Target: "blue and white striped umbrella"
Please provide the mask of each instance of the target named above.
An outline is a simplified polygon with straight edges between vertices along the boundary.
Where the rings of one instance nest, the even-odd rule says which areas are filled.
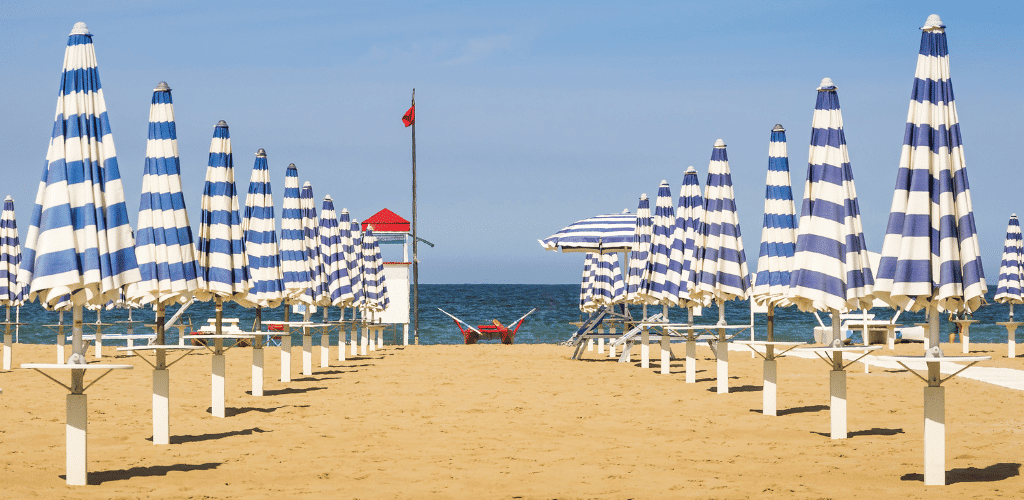
[[[637,214],[635,218],[634,232],[629,254],[628,268],[626,280],[626,300],[631,303],[638,304],[643,303],[643,298],[641,294],[641,284],[643,273],[646,268],[649,255],[652,231],[652,220],[650,212],[649,200],[646,194],[642,194],[639,200]]]
[[[348,277],[348,270],[343,249],[338,220],[332,198],[328,194],[323,201],[319,225],[319,236],[320,252],[326,280],[325,287],[326,291],[325,300],[319,305],[326,306],[340,306],[344,300],[341,294],[346,290],[351,294],[351,284]]]
[[[622,302],[625,298],[625,288],[617,253],[596,254],[592,293],[594,302],[598,305],[609,305]]]
[[[597,254],[591,252],[587,252],[585,257],[580,292],[579,307],[580,311],[587,313],[592,312],[597,307],[594,301],[594,292],[595,268],[597,265]]]
[[[357,220],[353,219],[350,224],[350,229],[352,245],[351,251],[346,250],[346,259],[349,264],[349,273],[353,288],[353,299],[350,306],[353,307],[362,308],[366,302],[366,289],[364,281],[364,270],[362,241],[363,237],[361,230],[361,226]]]
[[[808,170],[790,281],[790,299],[802,311],[853,310],[871,307],[874,282],[863,233],[852,170],[847,150],[840,107],[835,85],[826,77],[817,90],[817,98],[813,118]]]
[[[695,269],[696,288],[690,294],[702,301],[713,300],[719,304],[729,300],[746,299],[749,295],[750,281],[736,207],[726,148],[722,140],[718,139],[713,148],[705,190],[703,218],[699,237],[702,243],[698,248]]]
[[[307,260],[310,267],[310,286],[305,293],[305,301],[312,304],[322,304],[328,301],[326,293],[326,277],[320,252],[319,233],[319,223],[315,207],[315,200],[310,182],[305,182],[300,193],[300,205],[302,213],[303,239]]]
[[[786,142],[785,129],[778,123],[771,131],[763,224],[756,279],[753,291],[753,299],[758,305],[774,307],[785,307],[791,305],[789,297],[789,286],[796,240],[796,220]]]
[[[363,277],[365,300],[364,308],[369,311],[380,312],[386,309],[390,302],[385,280],[383,261],[377,239],[373,236],[372,227],[368,227],[362,237],[363,259]]]
[[[974,218],[967,172],[950,75],[946,36],[942,22],[937,15],[931,15],[924,26],[896,185],[878,271],[875,295],[895,306],[914,311],[933,305],[944,311],[978,310],[987,290]]]
[[[339,236],[339,243],[341,250],[341,261],[339,265],[344,278],[340,280],[338,303],[334,304],[340,307],[351,307],[355,299],[355,293],[357,289],[361,290],[360,275],[354,272],[353,265],[355,248],[353,242],[352,229],[353,225],[348,210],[343,208],[338,220]]]
[[[659,186],[652,223],[651,245],[646,267],[642,274],[639,290],[640,300],[651,304],[676,305],[679,299],[679,286],[681,277],[683,255],[679,253],[673,256],[674,239],[683,236],[675,231],[677,222],[674,207],[674,202],[668,182],[664,179]]]
[[[67,294],[74,305],[94,304],[101,305],[118,298],[121,288],[140,279],[117,160],[98,72],[92,37],[84,23],[77,23],[70,34],[66,50],[54,125],[45,164],[24,246],[24,255],[18,281],[31,290],[27,300],[38,300],[43,307],[52,310]]]
[[[132,289],[128,298],[143,304],[188,300],[199,286],[196,263],[195,245],[182,190],[174,114],[171,90],[165,82],[160,82],[154,90],[151,103],[147,147],[136,236],[136,255],[142,280]]]
[[[211,143],[207,173],[201,204],[201,218],[198,239],[198,259],[199,287],[194,294],[198,300],[207,301],[216,298],[231,300],[246,308],[256,305],[248,299],[251,286],[251,278],[248,266],[234,174],[229,130],[226,121],[220,120],[215,127]]]
[[[1008,224],[998,283],[994,301],[998,303],[1017,304],[1024,304],[1024,295],[1022,291],[1024,276],[1024,245],[1022,245],[1022,235],[1017,215],[1012,214]]]
[[[243,229],[245,236],[245,244],[252,284],[250,299],[260,307],[277,308],[284,299],[284,288],[283,273],[277,239],[274,206],[266,152],[261,148],[257,153],[249,184],[244,210]]]
[[[696,260],[703,242],[700,236],[700,225],[703,218],[703,197],[697,173],[693,166],[689,166],[684,175],[678,202],[676,234],[681,233],[681,237],[675,240],[673,252],[682,254],[682,268],[680,277],[678,307],[693,307],[707,305],[692,293],[696,288]]]
[[[21,252],[15,216],[13,197],[7,196],[4,201],[3,210],[0,216],[0,306],[21,306],[23,295],[18,284],[17,278],[21,260]]]
[[[636,215],[630,214],[628,210],[618,214],[601,215],[578,221],[564,228],[553,235],[538,242],[547,250],[560,250],[564,252],[596,252],[600,253],[619,252],[625,252],[631,250],[636,224]]]
[[[281,234],[280,249],[285,291],[285,300],[290,303],[308,302],[310,297],[305,294],[311,285],[311,268],[306,250],[302,218],[303,214],[300,198],[300,191],[297,168],[294,164],[289,164],[286,170],[285,185],[281,223]]]

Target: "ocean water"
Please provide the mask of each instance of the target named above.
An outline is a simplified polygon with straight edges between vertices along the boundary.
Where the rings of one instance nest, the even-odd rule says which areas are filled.
[[[582,320],[578,309],[579,285],[562,285],[422,284],[420,288],[420,344],[461,344],[463,339],[453,321],[437,310],[441,308],[473,325],[488,324],[495,318],[508,325],[533,308],[537,308],[516,334],[515,343],[562,343],[577,329],[570,323]],[[56,342],[55,329],[45,326],[58,323],[58,313],[45,311],[34,302],[21,308],[19,339],[23,343],[52,344]],[[993,291],[987,297],[989,305],[981,308],[972,318],[981,321],[970,329],[972,342],[1006,342],[1006,329],[994,323],[1008,320],[1008,306],[992,303]],[[818,324],[813,314],[799,312],[795,307],[776,309],[776,340],[813,341],[813,328]],[[128,312],[121,308],[99,312],[105,333],[125,333]],[[195,302],[183,315],[184,323],[191,321],[196,329],[214,315],[214,304]],[[750,324],[750,313],[748,301],[732,301],[725,305],[728,324]],[[231,303],[225,303],[224,317],[239,318],[243,331],[251,328],[256,310],[243,308]],[[151,309],[143,308],[132,311],[135,334],[153,331],[143,324],[153,322],[154,315]],[[702,316],[694,318],[697,324],[716,324],[718,316],[717,308],[713,305],[704,309]],[[899,323],[906,325],[924,322],[924,313],[905,313],[900,316]],[[764,340],[766,315],[755,314],[755,336]],[[402,343],[402,331],[399,327],[386,332],[385,341],[389,344]],[[283,320],[283,307],[261,312],[264,320]],[[671,307],[669,317],[672,322],[686,322],[686,311]],[[877,319],[890,319],[895,311],[887,308],[872,309]],[[87,310],[84,315],[88,333],[92,331],[90,324],[97,321],[97,312]],[[943,341],[947,340],[952,326],[943,318],[942,323]],[[328,313],[331,320],[339,319],[340,309],[331,307]],[[168,342],[177,342],[177,328],[168,331]],[[642,316],[642,306],[631,306],[633,317]],[[293,345],[299,345],[302,335],[294,333]],[[124,345],[125,341],[107,341],[104,345]],[[65,325],[70,323],[71,312],[64,312]],[[324,317],[321,308],[312,318],[318,320]],[[177,310],[176,306],[167,308],[168,318]],[[649,313],[659,312],[661,307],[649,306]],[[331,333],[331,343],[337,343],[337,333]],[[347,309],[344,318],[351,319],[352,309]],[[1018,317],[1024,316],[1024,307],[1019,307]],[[827,314],[821,317],[828,324]],[[11,320],[16,315],[12,309]]]

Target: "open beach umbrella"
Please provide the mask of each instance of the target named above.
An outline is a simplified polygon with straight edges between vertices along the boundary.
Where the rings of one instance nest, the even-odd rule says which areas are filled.
[[[199,287],[195,293],[197,299],[203,301],[216,300],[215,335],[222,335],[223,300],[231,300],[247,308],[255,305],[248,299],[251,281],[246,254],[234,174],[229,129],[225,121],[220,120],[215,127],[210,149],[209,160],[201,206],[201,219],[198,243],[198,255]],[[223,338],[214,338],[214,354],[212,364],[212,415],[221,418],[225,416],[224,398],[225,366]]]
[[[290,304],[301,301],[308,303],[311,297],[305,293],[311,286],[311,267],[306,250],[302,218],[303,214],[297,168],[294,164],[289,164],[286,170],[284,195],[281,222],[281,233],[280,250],[285,290],[285,302]]]
[[[560,250],[564,252],[593,252],[597,253],[620,252],[626,252],[631,249],[636,227],[636,216],[627,210],[619,214],[600,215],[578,221],[564,228],[553,235],[538,241],[547,250]]]
[[[664,180],[660,183],[652,220],[650,249],[646,266],[643,271],[638,293],[641,301],[651,304],[662,304],[667,313],[667,307],[678,303],[679,285],[682,268],[682,253],[678,254],[673,258],[672,250],[676,233],[676,217],[670,185]]]
[[[993,300],[998,303],[1009,304],[1009,321],[1014,321],[1013,305],[1024,303],[1024,296],[1022,296],[1022,281],[1024,281],[1024,263],[1022,259],[1024,255],[1024,246],[1022,246],[1022,237],[1018,217],[1014,214],[1010,217],[1007,229],[998,282],[996,293]]]
[[[875,289],[876,296],[894,306],[914,311],[927,308],[929,312],[929,346],[939,344],[938,311],[977,311],[987,290],[974,219],[967,171],[950,76],[947,43],[943,24],[937,15],[931,15],[922,30],[922,37],[890,216],[882,249]]]
[[[10,370],[12,359],[12,342],[10,312],[12,306],[17,307],[23,303],[21,288],[16,280],[21,260],[21,252],[15,216],[13,197],[7,196],[4,201],[3,211],[0,217],[0,305],[6,306],[6,317],[4,333],[3,360],[3,370]]]
[[[630,248],[626,281],[627,301],[636,304],[642,303],[643,299],[639,292],[643,273],[646,268],[649,254],[652,231],[652,221],[650,211],[649,200],[646,194],[642,194],[639,200],[637,214],[635,218],[634,231]]]
[[[771,131],[763,224],[756,279],[752,297],[757,304],[769,307],[770,312],[775,306],[784,307],[790,305],[789,294],[789,285],[796,239],[796,221],[787,151],[785,129],[778,123]]]
[[[705,189],[703,217],[698,238],[702,243],[696,248],[697,255],[694,268],[696,287],[690,294],[705,302],[714,300],[718,306],[719,316],[718,325],[725,326],[725,302],[737,299],[746,299],[749,295],[750,281],[741,234],[725,143],[719,138],[714,144]],[[725,329],[719,329],[718,344],[715,350],[717,361],[717,393],[728,393],[728,348]]]
[[[249,184],[242,221],[245,238],[245,246],[252,283],[249,299],[259,307],[277,308],[284,298],[284,289],[283,274],[277,238],[273,198],[266,152],[261,148],[257,153]]]
[[[692,322],[692,307],[705,305],[694,292],[696,288],[696,260],[699,249],[703,246],[703,241],[700,237],[700,224],[703,219],[703,197],[697,173],[693,166],[689,166],[685,172],[678,201],[677,220],[677,232],[682,230],[682,237],[675,240],[674,245],[680,246],[677,250],[682,252],[683,262],[680,280],[678,306],[689,308],[689,322]]]
[[[22,264],[17,281],[30,289],[28,300],[37,300],[46,310],[52,310],[69,296],[74,316],[72,365],[85,365],[82,338],[82,309],[85,304],[102,305],[117,298],[122,286],[139,281],[140,277],[108,115],[101,88],[92,36],[84,23],[76,23],[68,39],[53,128],[45,163],[25,241]],[[72,368],[71,394],[67,398],[67,484],[86,485],[86,396],[84,392],[84,368]]]
[[[594,292],[595,268],[597,264],[596,254],[588,251],[585,255],[580,292],[579,307],[580,311],[587,313],[592,312],[596,307],[594,300]]]

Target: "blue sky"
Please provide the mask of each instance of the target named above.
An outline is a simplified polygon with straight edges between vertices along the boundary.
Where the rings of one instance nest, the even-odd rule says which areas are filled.
[[[987,278],[994,288],[1009,214],[1024,213],[1022,159],[1018,152],[1023,131],[1021,90],[1021,5],[972,2],[861,2],[787,1],[722,4],[671,2],[399,2],[0,2],[0,117],[0,167],[4,171],[3,193],[15,196],[19,228],[25,233],[49,138],[67,34],[76,21],[85,21],[92,32],[129,211],[137,212],[152,88],[161,80],[173,88],[185,196],[196,226],[212,128],[221,118],[230,123],[238,188],[245,192],[256,149],[266,148],[279,212],[286,164],[296,163],[302,181],[311,181],[317,199],[327,194],[361,220],[386,207],[411,219],[410,137],[400,120],[416,87],[420,234],[437,247],[420,247],[422,283],[571,283],[579,281],[583,255],[544,252],[536,241],[578,219],[635,208],[641,192],[654,197],[660,180],[667,179],[676,195],[687,165],[697,167],[703,185],[714,140],[722,138],[727,145],[748,262],[754,272],[760,237],[769,132],[776,122],[786,126],[795,197],[801,198],[816,85],[827,75],[837,84],[869,250],[880,251],[890,207],[923,22],[936,12],[947,25],[953,81]]]

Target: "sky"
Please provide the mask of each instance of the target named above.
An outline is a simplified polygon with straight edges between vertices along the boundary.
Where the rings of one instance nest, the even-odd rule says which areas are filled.
[[[816,87],[825,76],[837,84],[868,249],[880,252],[890,208],[923,24],[930,13],[939,14],[947,27],[951,72],[985,270],[990,287],[995,288],[1008,217],[1024,210],[1021,140],[1024,135],[1022,80],[1021,4],[970,2],[831,2],[818,0],[757,2],[270,2],[0,1],[0,164],[2,195],[13,195],[22,237],[27,229],[50,135],[67,36],[76,21],[86,22],[92,34],[132,227],[138,209],[152,90],[162,80],[172,87],[185,198],[196,230],[213,126],[222,119],[230,125],[237,189],[245,193],[257,148],[267,151],[279,217],[286,165],[293,162],[318,199],[328,194],[361,221],[385,207],[411,220],[411,136],[401,121],[416,88],[418,233],[436,246],[419,245],[421,283],[578,283],[584,255],[544,251],[537,242],[578,219],[636,209],[641,192],[654,198],[663,178],[676,196],[687,166],[694,165],[704,186],[713,143],[720,138],[726,142],[749,270],[755,272],[761,230],[770,129],[778,122],[786,127],[795,199],[802,197]],[[400,246],[387,246],[385,260],[401,260]]]

